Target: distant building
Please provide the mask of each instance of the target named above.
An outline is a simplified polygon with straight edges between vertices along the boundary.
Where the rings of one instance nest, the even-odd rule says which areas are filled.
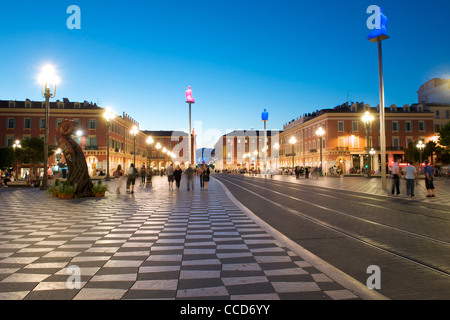
[[[441,128],[447,124],[450,120],[450,79],[444,79],[437,78],[430,80],[420,86],[418,93],[418,102],[424,105],[424,107],[428,109],[434,113],[434,122],[433,126],[435,136],[439,135]]]
[[[424,104],[445,104],[450,105],[450,79],[446,79],[434,78],[421,85],[418,91],[418,102]]]
[[[196,158],[197,164],[203,164],[201,163],[209,164],[213,162],[213,156],[215,155],[214,150],[215,149],[209,148],[201,148],[196,150]]]
[[[372,169],[376,171],[381,169],[379,106],[373,107],[363,103],[354,103],[350,105],[346,103],[331,109],[325,109],[306,114],[285,124],[280,135],[280,166],[287,168],[292,168],[292,166],[315,167],[320,167],[320,139],[316,134],[317,128],[322,127],[325,132],[322,142],[322,152],[323,172],[328,172],[331,167],[341,168],[341,172],[347,173],[360,170],[370,163]],[[399,106],[393,105],[385,109],[386,129],[386,161],[388,165],[398,158],[404,160],[404,150],[409,142],[415,142],[420,139],[426,142],[433,138],[433,113],[419,104]],[[362,119],[366,111],[369,111],[374,118],[369,131],[369,149],[373,148],[375,152],[373,158],[367,155],[367,146],[366,131]],[[288,142],[292,136],[296,138],[296,143],[292,145]]]
[[[238,170],[243,169],[250,170],[254,170],[258,169],[263,171],[265,166],[269,169],[275,169],[278,159],[278,151],[274,146],[279,143],[280,130],[267,130],[267,142],[266,140],[267,149],[264,148],[264,141],[265,135],[264,130],[236,130],[220,137],[215,145],[214,152],[214,162],[217,170]]]
[[[61,101],[50,102],[49,145],[56,151],[58,147],[56,139],[56,130],[61,122],[66,119],[70,119],[76,121],[82,133],[80,137],[74,135],[73,137],[81,146],[86,158],[90,175],[95,176],[101,169],[106,175],[107,163],[107,125],[104,117],[105,109],[87,101],[81,102],[71,102],[66,98]],[[136,145],[134,145],[134,137],[130,132],[133,126],[140,124],[127,114],[123,113],[113,119],[110,129],[109,150],[110,175],[119,164],[126,170],[136,158],[136,168],[148,163],[149,157],[152,163],[157,163],[156,168],[163,166],[172,159],[163,157],[160,152],[150,151],[147,142],[148,135],[152,134],[156,141],[160,141],[168,150],[172,151],[173,147],[179,142],[170,140],[174,137],[174,131],[157,132],[153,131],[139,131],[136,137]],[[45,118],[45,102],[27,100],[23,101],[4,100],[0,101],[0,125],[0,141],[0,147],[12,147],[14,141],[38,137],[44,140]],[[49,158],[49,164],[55,172],[64,165],[65,159],[61,158],[59,167],[56,155]],[[30,165],[20,164],[20,176],[25,176],[30,170]],[[177,138],[187,136],[187,133],[176,133]],[[38,171],[43,172],[43,164]]]
[[[164,130],[156,131],[144,130],[143,133],[148,137],[153,137],[153,144],[147,145],[148,165],[156,170],[160,170],[166,168],[171,163],[183,166],[188,162],[188,133],[180,131],[176,131]],[[193,148],[195,145],[195,135],[191,135],[191,139]],[[164,150],[172,152],[174,155],[173,157],[169,156]],[[190,163],[194,163],[194,158],[192,154]]]

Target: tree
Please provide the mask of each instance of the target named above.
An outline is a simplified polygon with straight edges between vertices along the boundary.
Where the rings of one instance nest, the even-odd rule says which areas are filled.
[[[9,168],[13,167],[16,159],[15,153],[13,148],[7,147],[3,148],[0,148],[0,168],[2,169]]]
[[[439,140],[439,144],[441,145],[437,148],[439,148],[441,160],[442,164],[449,164],[450,162],[450,122],[441,128],[439,135],[440,135]]]
[[[444,147],[449,148],[450,146],[450,122],[443,126],[440,131],[439,144]]]
[[[405,154],[405,158],[407,161],[418,162],[420,158],[420,155],[416,145],[418,143],[410,141],[406,149],[404,150]]]
[[[18,159],[21,163],[28,164],[33,164],[33,173],[36,174],[36,166],[44,161],[44,142],[41,138],[33,137],[35,138],[26,139],[22,141],[22,148],[17,150],[17,155]],[[49,157],[54,154],[52,149],[49,145],[48,152]]]
[[[404,151],[406,160],[414,162],[419,162],[420,160],[420,153],[417,147],[418,141],[414,141],[416,142],[410,142],[407,147]],[[430,141],[426,143],[424,149],[423,148],[422,161],[423,161],[428,158],[437,150],[436,143],[430,140]]]

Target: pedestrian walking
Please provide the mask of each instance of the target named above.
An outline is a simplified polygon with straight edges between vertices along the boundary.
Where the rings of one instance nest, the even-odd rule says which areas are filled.
[[[392,183],[391,194],[394,195],[396,190],[396,195],[399,195],[400,193],[400,169],[399,165],[400,159],[398,158],[394,163],[391,170],[392,179]]]
[[[185,169],[185,173],[187,180],[187,191],[190,191],[190,185],[192,188],[193,191],[194,189],[194,185],[193,180],[194,174],[194,170],[190,164],[186,170]]]
[[[143,186],[145,186],[146,180],[146,170],[145,165],[144,163],[140,169],[141,184],[141,188]]]
[[[425,160],[425,166],[423,170],[424,171],[426,188],[428,195],[425,197],[435,197],[435,189],[433,181],[434,181],[434,168],[430,165],[428,160]]]
[[[174,178],[176,185],[177,190],[179,190],[180,187],[180,183],[182,175],[182,171],[179,165],[178,164],[174,171]]]
[[[204,170],[203,163],[198,169],[198,173],[200,181],[200,186],[202,190],[204,187],[203,174]]]
[[[121,165],[119,164],[115,171],[113,173],[114,179],[115,177],[116,187],[116,193],[119,194],[120,194],[120,190],[122,183],[124,173],[123,172]]]
[[[409,162],[409,164],[404,170],[407,192],[406,190],[406,195],[412,197],[410,198],[415,198],[415,192],[414,194],[415,188],[415,182],[417,178],[417,171],[415,167],[413,166],[413,162]]]
[[[127,179],[126,192],[129,193],[134,194],[134,190],[136,177],[138,172],[133,163],[132,163],[128,169],[127,170]],[[130,192],[130,188],[131,186],[131,190]]]
[[[173,164],[170,164],[168,168],[167,166],[166,172],[168,177],[169,187],[169,189],[172,190],[173,188],[174,176],[174,169]]]
[[[146,185],[150,184],[151,185],[152,185],[152,181],[153,171],[151,167],[150,166],[147,170],[146,174],[147,176],[147,180]]]
[[[208,189],[208,185],[210,178],[210,170],[208,165],[206,165],[204,169],[203,176],[204,189],[206,190]]]

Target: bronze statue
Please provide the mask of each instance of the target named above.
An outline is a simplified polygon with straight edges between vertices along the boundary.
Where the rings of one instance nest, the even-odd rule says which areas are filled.
[[[65,157],[68,168],[68,176],[67,183],[73,186],[77,186],[75,193],[75,197],[89,197],[93,196],[93,190],[92,192],[93,184],[89,175],[85,156],[80,146],[71,136],[77,127],[77,122],[70,120],[63,120],[56,131],[57,142]]]

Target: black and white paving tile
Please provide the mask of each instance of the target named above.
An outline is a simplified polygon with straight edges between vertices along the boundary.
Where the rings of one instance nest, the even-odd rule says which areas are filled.
[[[135,195],[107,193],[105,198],[65,200],[54,198],[35,188],[2,190],[0,218],[0,300],[40,299],[61,300],[183,299],[260,300],[308,299],[324,300],[361,299],[355,293],[339,284],[295,253],[257,223],[225,193],[220,184],[212,178],[208,190],[202,190],[196,185],[195,191],[187,191],[183,184],[179,190],[169,190],[166,178],[155,177],[153,187],[141,188],[137,185]],[[115,190],[113,181],[110,189]]]

